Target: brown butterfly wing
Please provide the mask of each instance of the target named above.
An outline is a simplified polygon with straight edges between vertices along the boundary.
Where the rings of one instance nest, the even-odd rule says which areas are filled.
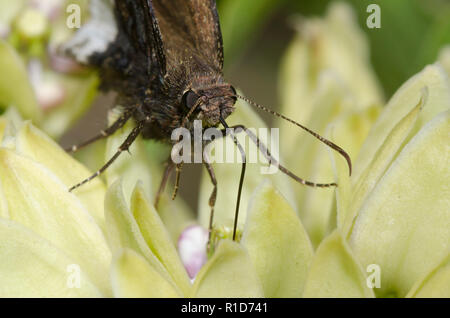
[[[106,90],[115,90],[127,95],[133,94],[135,90],[123,86],[123,82],[133,78],[137,88],[149,85],[156,86],[163,82],[166,76],[175,82],[179,82],[181,77],[188,78],[200,74],[222,73],[223,65],[223,44],[215,0],[115,0],[115,15],[118,31],[118,35],[105,52],[95,53],[90,59],[91,64],[100,67],[102,76],[102,87]]]
[[[157,70],[163,76],[166,72],[166,63],[160,31],[154,13],[150,0],[115,0],[115,9],[117,21],[121,32],[125,33],[133,47],[138,51],[147,57],[148,69]]]
[[[153,6],[153,12],[156,18],[161,35],[166,62],[167,70],[176,69],[180,63],[191,64],[196,61],[211,68],[216,72],[221,73],[223,68],[223,44],[216,4],[215,0],[148,0],[150,7]]]

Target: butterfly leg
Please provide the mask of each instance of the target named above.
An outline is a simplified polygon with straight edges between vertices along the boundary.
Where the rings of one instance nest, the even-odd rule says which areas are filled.
[[[74,153],[83,148],[101,139],[106,138],[112,135],[119,129],[123,127],[133,114],[133,112],[127,111],[125,111],[112,125],[107,128],[103,130],[97,135],[91,138],[80,144],[71,146],[71,147],[65,149],[66,152],[69,152]]]
[[[69,192],[71,192],[77,188],[78,188],[100,175],[118,158],[123,151],[128,151],[129,148],[139,135],[145,125],[142,122],[137,125],[127,137],[126,139],[121,145],[117,151],[109,161],[100,169],[94,174],[88,178],[84,180],[78,184],[74,186],[69,189]]]
[[[155,208],[157,208],[161,197],[164,190],[166,186],[168,180],[175,166],[175,165],[170,157],[169,158],[168,160],[167,160],[165,169],[163,175],[157,194],[156,193],[154,204]]]
[[[183,163],[180,163],[176,165],[176,178],[173,192],[172,196],[172,200],[175,200],[176,197],[178,192],[180,180],[182,170],[183,166]]]
[[[221,132],[220,138],[226,137],[229,134],[231,134],[234,142],[238,148],[241,154],[242,158],[242,167],[238,190],[234,222],[233,231],[233,241],[236,241],[237,228],[238,216],[242,190],[243,184],[246,168],[246,157],[244,149],[238,141],[234,133],[228,129],[222,129]],[[205,151],[203,153],[203,157],[205,166],[209,174],[214,187],[213,191],[210,197],[209,203],[211,208],[210,219],[209,224],[208,251],[209,253],[211,246],[211,237],[213,228],[214,208],[216,200],[217,192],[217,183],[215,175],[212,167],[210,163],[211,161],[208,155],[209,150],[208,145],[214,141],[212,139],[206,143]],[[229,128],[224,121],[223,123],[224,127]]]
[[[210,212],[210,216],[208,230],[208,236],[207,251],[209,252],[211,249],[211,242],[213,227],[214,213],[214,209],[216,201],[217,195],[217,182],[213,168],[211,164],[205,161],[204,164],[207,170],[213,185],[213,190],[210,196],[209,201],[209,205],[211,210]]]
[[[222,117],[220,117],[220,123],[224,126],[225,130],[225,136],[230,134],[241,155],[242,161],[242,165],[240,179],[238,189],[236,204],[234,220],[233,233],[233,241],[236,241],[237,229],[238,220],[241,197],[245,175],[247,162],[246,161],[246,154],[244,149],[238,140],[234,132],[235,129],[231,129]]]

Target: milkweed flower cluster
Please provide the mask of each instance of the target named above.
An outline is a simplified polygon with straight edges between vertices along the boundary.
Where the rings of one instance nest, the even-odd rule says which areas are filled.
[[[76,29],[71,29],[66,26],[67,20],[65,9],[70,1],[58,0],[18,0],[16,1],[0,1],[0,69],[2,73],[0,80],[0,111],[12,105],[27,119],[31,119],[54,138],[60,138],[86,111],[91,104],[96,94],[98,82],[97,75],[93,71],[83,67],[66,56],[60,47],[70,38]],[[87,1],[79,1],[78,4],[83,17],[87,15]]]
[[[354,162],[354,173],[349,177],[345,160],[283,122],[278,122],[281,134],[281,157],[294,172],[313,180],[337,181],[337,189],[309,189],[293,183],[283,175],[260,175],[258,166],[249,166],[243,197],[243,211],[239,220],[239,242],[229,240],[236,192],[239,169],[234,165],[215,165],[219,188],[217,204],[214,253],[208,257],[200,252],[204,246],[209,214],[207,202],[211,189],[206,175],[201,185],[199,214],[196,218],[181,200],[172,201],[164,196],[157,210],[151,203],[160,178],[159,162],[167,149],[140,139],[131,147],[132,160],[124,156],[100,178],[70,194],[67,189],[91,174],[84,165],[67,154],[44,132],[28,121],[21,120],[28,114],[19,106],[20,86],[6,105],[17,107],[21,115],[10,106],[0,118],[0,297],[354,297],[450,297],[450,203],[448,181],[450,177],[450,119],[449,48],[444,48],[436,63],[429,65],[402,85],[386,103],[368,60],[368,46],[348,7],[337,3],[331,6],[325,18],[303,21],[298,35],[287,52],[281,77],[283,112],[318,131],[348,151]],[[264,127],[263,123],[247,104],[240,102],[231,120],[253,127]],[[102,156],[108,159],[132,128],[129,124],[109,139]],[[3,52],[12,66],[20,63],[13,48],[2,41]],[[7,81],[0,79],[0,92],[11,90]],[[22,73],[21,81],[29,81],[27,73]]]

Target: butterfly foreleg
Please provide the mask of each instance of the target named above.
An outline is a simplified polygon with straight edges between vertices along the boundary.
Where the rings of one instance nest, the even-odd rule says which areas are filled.
[[[208,228],[208,236],[207,251],[209,252],[211,249],[211,241],[213,228],[214,216],[214,209],[216,201],[217,195],[217,180],[212,166],[209,162],[205,161],[203,163],[210,177],[210,179],[213,185],[213,189],[209,199],[210,213],[209,223]]]
[[[84,180],[78,184],[74,186],[69,189],[69,192],[71,192],[77,188],[78,188],[100,175],[118,158],[123,151],[128,151],[129,148],[139,135],[144,127],[144,123],[142,122],[135,127],[127,137],[125,141],[120,146],[117,151],[107,163],[94,174],[88,178]]]
[[[172,200],[176,200],[175,199],[178,193],[180,181],[182,169],[183,168],[183,164],[182,162],[178,164],[176,164],[176,178],[173,192],[172,196]]]
[[[175,164],[172,160],[170,156],[166,162],[166,164],[165,169],[162,178],[161,182],[155,197],[154,204],[155,208],[157,208],[159,204],[160,199],[163,193],[166,186],[168,180],[173,171]]]
[[[125,111],[112,125],[107,128],[103,130],[101,130],[99,134],[89,139],[84,142],[77,145],[74,145],[70,147],[65,149],[65,151],[69,152],[74,153],[83,148],[97,141],[108,137],[114,134],[118,129],[122,128],[131,117],[132,116],[134,112],[132,111]]]

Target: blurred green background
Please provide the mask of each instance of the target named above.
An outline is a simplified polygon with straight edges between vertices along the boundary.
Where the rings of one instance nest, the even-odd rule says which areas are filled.
[[[276,92],[279,64],[285,50],[295,33],[289,22],[290,17],[297,15],[307,17],[324,15],[330,0],[217,0],[224,39],[226,66],[226,75],[249,96],[262,103],[273,105],[277,104]],[[432,63],[436,60],[439,49],[450,42],[450,0],[340,0],[350,4],[358,17],[360,27],[366,34],[370,43],[372,64],[382,86],[387,100],[401,84],[428,64]],[[367,8],[369,4],[378,4],[381,9],[381,29],[370,29],[365,25],[369,14]]]

